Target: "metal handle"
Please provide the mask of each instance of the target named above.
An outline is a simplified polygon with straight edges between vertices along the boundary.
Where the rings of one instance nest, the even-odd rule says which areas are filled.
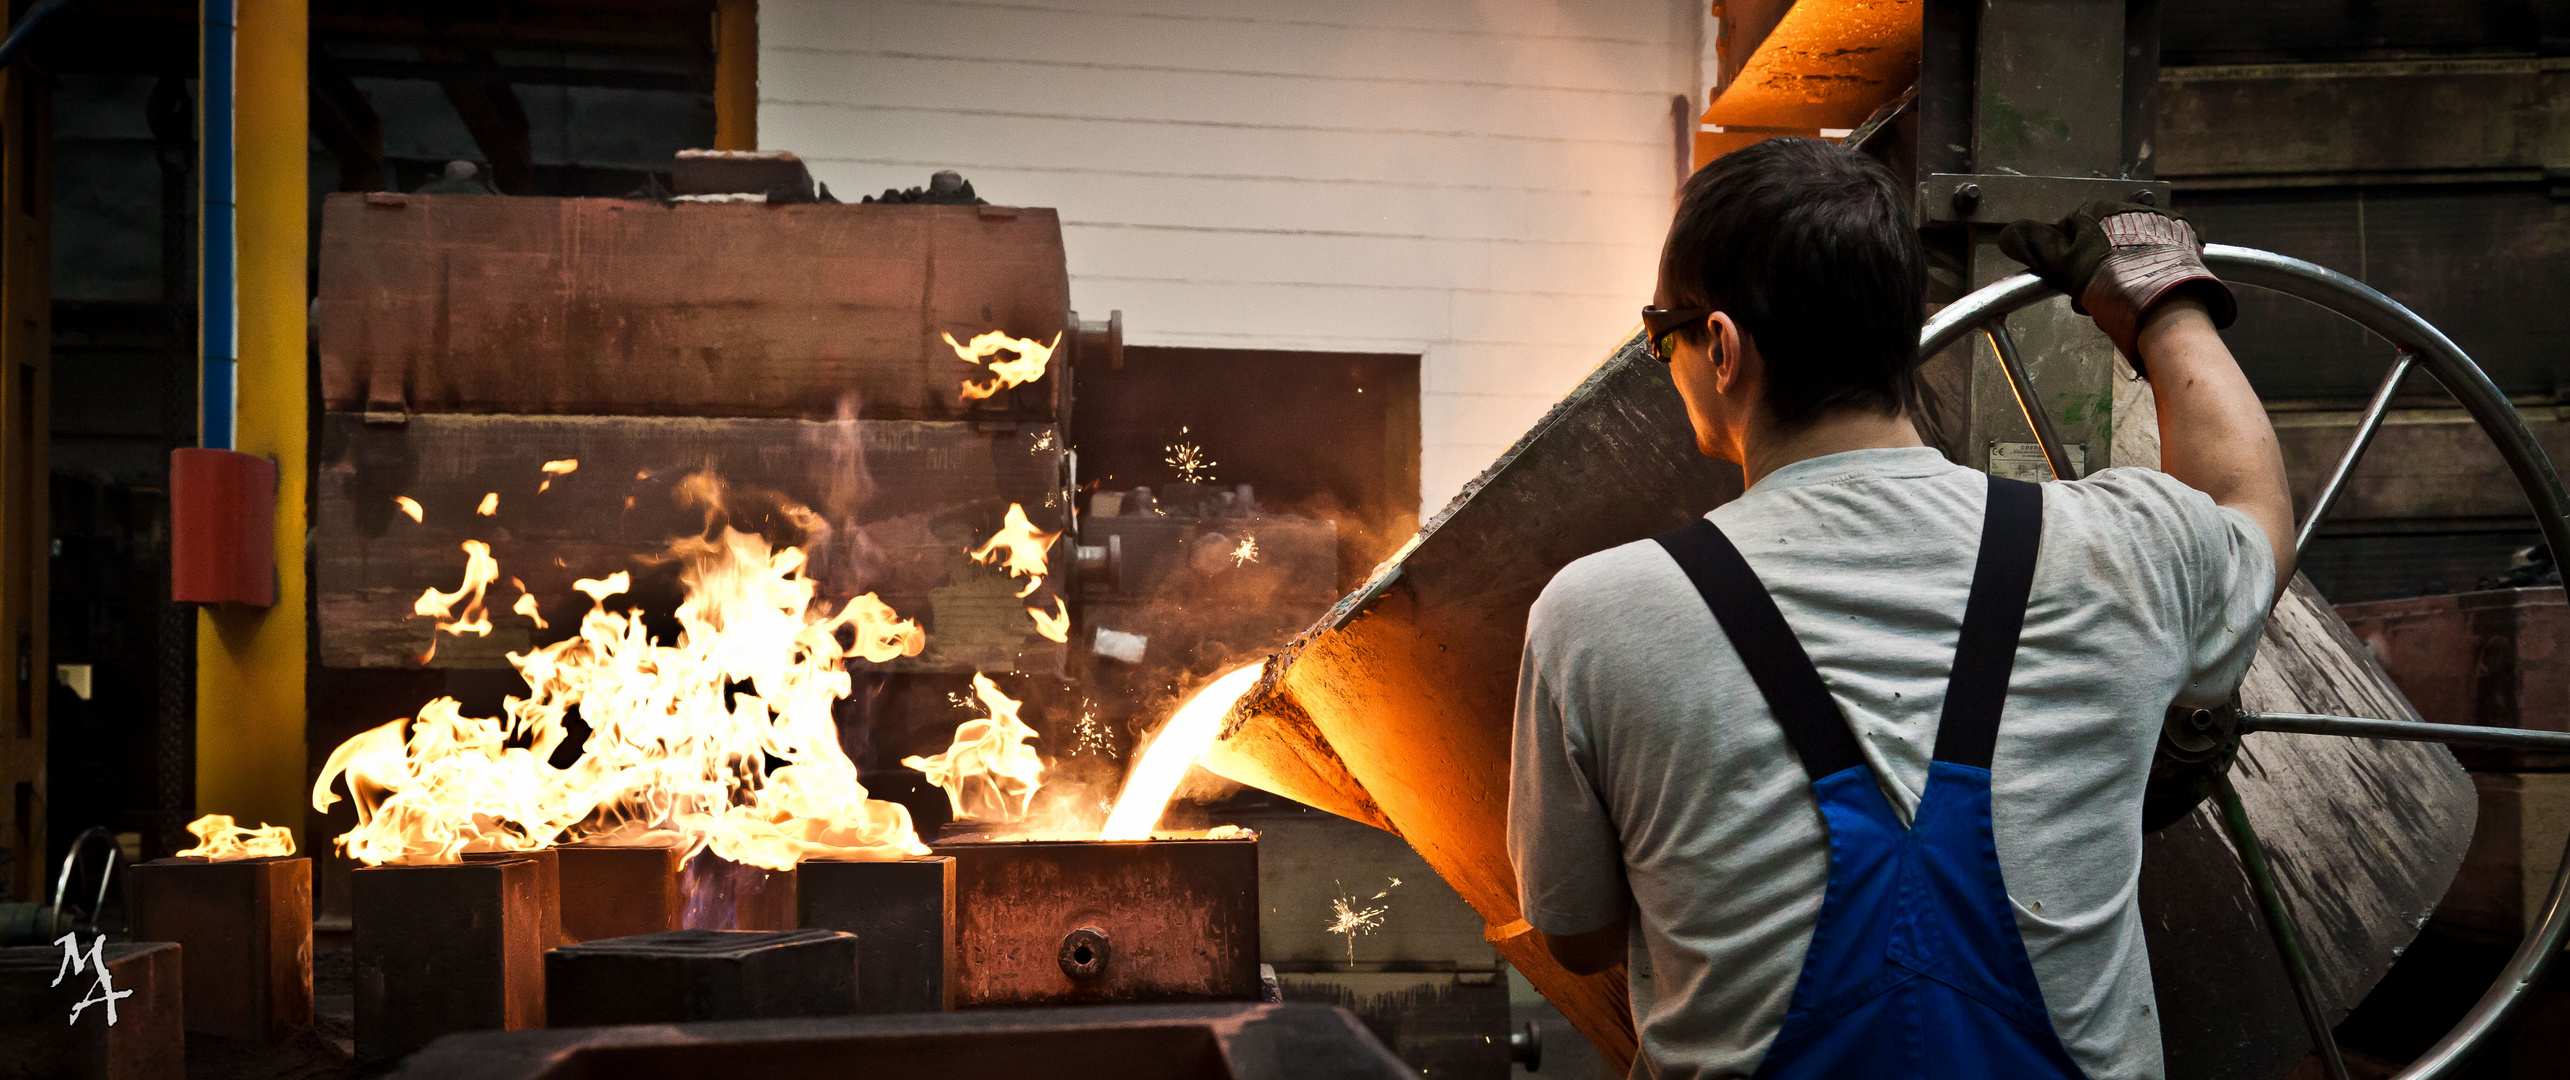
[[[1991,344],[2016,399],[2055,479],[2070,480],[2078,478],[2058,432],[2027,371],[2003,315],[1989,319],[1981,327]]]
[[[2416,355],[2405,349],[2399,352],[2389,372],[2378,387],[2353,437],[2317,496],[2308,515],[2296,533],[2297,556],[2306,549],[2319,524],[2342,494],[2348,478],[2378,432],[2398,388],[2410,372]]]

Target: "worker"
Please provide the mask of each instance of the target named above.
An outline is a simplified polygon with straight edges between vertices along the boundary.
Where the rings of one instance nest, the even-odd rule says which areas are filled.
[[[2293,555],[2291,508],[2277,441],[2256,396],[2216,332],[2235,310],[2189,225],[2140,204],[2093,204],[2055,226],[2022,221],[2005,231],[2002,248],[2073,299],[2155,391],[2163,463],[2041,485],[1983,475],[1923,444],[1911,421],[1927,268],[1901,185],[1872,160],[1827,142],[1783,137],[1719,157],[1688,180],[1666,241],[1644,336],[1685,403],[1695,450],[1742,466],[1747,492],[1676,531],[1578,559],[1557,574],[1530,611],[1515,721],[1508,832],[1525,917],[1564,967],[1588,975],[1627,962],[1641,1053],[1632,1075],[1661,1078],[2158,1077],[2164,1072],[2137,890],[2145,777],[2170,704],[2220,704],[2236,689]]]

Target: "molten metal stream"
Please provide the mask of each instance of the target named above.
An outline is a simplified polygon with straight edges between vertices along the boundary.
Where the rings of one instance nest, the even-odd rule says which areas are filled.
[[[1263,665],[1252,663],[1231,670],[1199,690],[1180,707],[1147,748],[1130,775],[1099,838],[1104,841],[1148,840],[1189,767],[1204,753],[1220,730],[1222,719],[1256,682]]]

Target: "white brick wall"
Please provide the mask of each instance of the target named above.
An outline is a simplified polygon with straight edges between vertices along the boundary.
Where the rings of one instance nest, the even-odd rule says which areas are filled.
[[[1060,209],[1076,308],[1091,318],[1122,308],[1131,344],[1421,353],[1423,512],[1431,514],[1597,362],[1645,304],[1675,181],[1671,97],[1697,90],[1701,11],[1693,0],[1067,0],[1010,4],[880,0],[766,0],[761,5],[760,142],[798,152],[841,198],[922,184],[934,169],[956,168],[992,201]]]

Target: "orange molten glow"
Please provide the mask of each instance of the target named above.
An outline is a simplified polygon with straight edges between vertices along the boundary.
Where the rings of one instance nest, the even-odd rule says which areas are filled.
[[[433,588],[425,590],[414,606],[414,615],[436,619],[429,650],[418,659],[424,664],[433,656],[436,644],[435,631],[458,635],[487,636],[493,629],[483,602],[487,588],[498,576],[498,565],[485,542],[468,539],[460,545],[469,557],[462,582],[454,592],[442,592]],[[454,606],[460,601],[466,604],[461,617],[454,614]]]
[[[553,479],[576,471],[579,465],[578,459],[559,459],[545,462],[540,469],[547,476],[539,485],[538,492],[542,493],[548,489]]]
[[[1059,332],[1050,343],[1039,344],[1031,339],[1017,339],[995,330],[976,335],[969,343],[957,343],[950,333],[941,336],[963,361],[978,365],[1004,351],[1014,354],[1015,359],[987,361],[993,377],[988,383],[978,385],[968,379],[961,384],[961,400],[988,399],[1001,389],[1034,381],[1042,377],[1050,356],[1061,340]]]
[[[1032,618],[1040,635],[1055,642],[1067,643],[1069,622],[1065,601],[1057,595],[1055,603],[1055,611],[1050,613],[1031,607],[1026,609]]]
[[[1132,768],[1098,839],[1109,841],[1149,839],[1186,772],[1212,743],[1231,707],[1256,684],[1263,666],[1253,662],[1224,673],[1188,698],[1158,732]]]
[[[359,820],[337,843],[364,863],[453,861],[469,850],[527,850],[578,840],[669,845],[780,871],[807,857],[894,859],[927,853],[902,806],[869,798],[838,740],[831,704],[850,693],[849,658],[879,663],[922,651],[922,631],[869,593],[834,611],[805,573],[805,553],[726,528],[715,539],[690,538],[672,546],[684,589],[674,644],[653,641],[638,611],[611,611],[605,602],[631,588],[626,572],[574,584],[594,601],[574,637],[509,657],[528,690],[505,700],[502,718],[467,717],[452,697],[429,702],[414,720],[393,721],[352,738],[332,753],[311,793],[316,810],[338,802],[333,785],[344,781]],[[566,721],[574,708],[590,730],[569,766],[551,764],[570,734]]]
[[[974,692],[989,715],[961,723],[948,750],[933,757],[910,756],[901,764],[926,774],[932,784],[945,791],[956,818],[1000,822],[1023,821],[1033,796],[1042,783],[1043,764],[1037,751],[1024,743],[1038,734],[1018,718],[1020,702],[1007,698],[987,676],[976,673]]]
[[[1061,532],[1046,533],[1034,529],[1020,504],[1012,503],[1005,517],[1003,527],[982,545],[967,554],[977,562],[1002,565],[1011,576],[1026,576],[1030,580],[1016,595],[1022,599],[1039,588],[1047,571],[1046,552]],[[1003,550],[1007,551],[1004,560],[999,553]]]
[[[509,583],[521,592],[518,599],[511,607],[512,612],[530,619],[538,630],[550,629],[548,622],[541,616],[537,602],[519,579],[512,577]]]
[[[238,826],[230,815],[213,814],[201,817],[187,826],[188,831],[199,839],[198,845],[174,853],[180,857],[203,857],[217,862],[253,858],[291,856],[296,847],[290,829],[283,825]]]

